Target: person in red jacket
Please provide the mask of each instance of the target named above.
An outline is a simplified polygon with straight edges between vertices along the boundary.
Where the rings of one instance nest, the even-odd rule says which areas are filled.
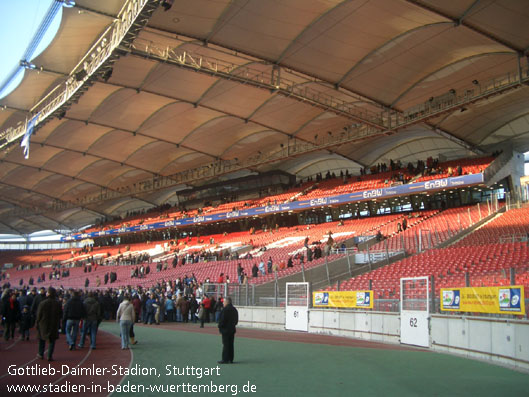
[[[199,327],[203,328],[204,327],[204,323],[205,321],[209,322],[209,314],[211,307],[211,302],[210,298],[206,295],[205,294],[203,299],[201,303],[203,311],[202,315],[200,316],[201,326]]]

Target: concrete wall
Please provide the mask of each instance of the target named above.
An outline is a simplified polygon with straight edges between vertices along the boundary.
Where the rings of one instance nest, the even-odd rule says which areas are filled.
[[[523,320],[470,317],[433,314],[430,320],[430,345],[432,350],[465,356],[471,358],[488,360],[497,364],[513,366],[519,369],[529,370],[529,321]],[[309,332],[314,333],[348,337],[387,343],[400,343],[400,313],[349,311],[345,310],[309,309]],[[269,307],[239,307],[239,326],[275,330],[285,330],[285,309]]]
[[[454,316],[431,315],[431,346],[434,350],[451,353],[460,354],[472,358],[486,359],[499,364],[514,366],[521,369],[529,370],[529,322],[520,320]]]
[[[325,309],[309,309],[309,332],[314,333],[348,337],[383,342],[399,343],[400,335],[400,322],[398,313],[389,313],[329,310]],[[270,307],[238,307],[239,315],[239,326],[245,327],[278,330],[285,330],[285,309]]]
[[[285,308],[263,307],[238,307],[239,317],[239,326],[253,328],[257,328],[275,330],[285,330]]]
[[[364,312],[358,311],[345,311],[321,309],[311,309],[309,315],[309,332],[356,338],[380,342],[384,342],[399,343],[400,335],[400,321],[397,313]]]

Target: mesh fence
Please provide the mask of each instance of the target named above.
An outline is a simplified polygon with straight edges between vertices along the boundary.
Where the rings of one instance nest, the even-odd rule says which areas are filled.
[[[286,288],[287,293],[286,300],[286,304],[289,306],[296,306],[307,307],[310,305],[311,299],[309,285],[308,283],[287,283]]]
[[[421,278],[414,279],[401,279],[401,294],[402,310],[427,311],[428,309],[429,288],[427,279]]]

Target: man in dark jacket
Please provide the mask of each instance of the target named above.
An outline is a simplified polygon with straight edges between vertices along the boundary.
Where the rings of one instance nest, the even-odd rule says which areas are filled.
[[[42,359],[44,355],[46,341],[49,342],[47,359],[48,357],[48,361],[53,361],[53,353],[56,339],[59,337],[59,327],[62,316],[62,310],[61,305],[56,298],[56,292],[54,288],[50,287],[48,291],[48,295],[46,299],[42,301],[38,308],[36,318],[36,327],[38,332],[39,344],[39,351],[37,357]]]
[[[32,317],[32,324],[34,324],[36,320],[37,313],[38,307],[42,301],[46,300],[46,289],[43,287],[41,287],[38,294],[35,295],[30,309]]]
[[[221,364],[233,363],[234,357],[234,338],[236,331],[236,326],[238,323],[238,311],[232,304],[232,299],[229,297],[224,297],[224,307],[220,314],[218,326],[220,332],[222,336],[223,349],[222,352],[222,360],[217,362]]]
[[[76,343],[80,320],[85,317],[85,309],[82,301],[81,300],[79,291],[75,290],[72,298],[68,300],[64,308],[64,318],[66,321],[66,336],[67,342],[69,346],[69,350],[75,350]]]
[[[86,316],[84,320],[83,325],[80,341],[78,347],[83,348],[84,346],[86,335],[90,333],[90,348],[95,350],[96,346],[96,338],[98,326],[102,319],[102,313],[101,309],[100,304],[95,298],[93,292],[89,292],[88,297],[84,300],[83,304],[85,309]]]
[[[194,294],[192,294],[190,298],[190,310],[193,323],[196,323],[197,321],[197,311],[199,307],[198,301],[196,299]]]
[[[13,339],[15,334],[16,322],[18,322],[20,317],[20,309],[19,304],[16,293],[9,290],[4,295],[2,299],[2,315],[4,318],[5,326],[4,333],[4,337],[6,341],[10,338]]]

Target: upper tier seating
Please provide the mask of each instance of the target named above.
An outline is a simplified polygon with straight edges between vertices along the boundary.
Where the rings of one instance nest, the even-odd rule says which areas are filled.
[[[388,187],[392,184],[394,180],[400,173],[405,180],[415,177],[406,167],[396,170],[358,176],[350,176],[345,182],[343,177],[330,178],[319,181],[308,181],[290,189],[286,192],[257,199],[225,203],[214,207],[208,206],[201,209],[202,214],[208,215],[246,208],[262,207],[272,204],[286,203],[295,200],[299,201],[304,200]],[[110,222],[101,227],[92,227],[85,232],[114,229],[124,226],[128,227],[140,224],[148,224],[158,222],[167,219],[180,219],[199,215],[199,209],[192,209],[185,212],[172,208],[158,213],[154,212],[130,217],[123,220]],[[454,160],[438,164],[438,169],[442,170],[439,174],[422,176],[412,181],[417,182],[448,177],[450,168],[456,169],[457,165],[461,165],[463,174],[473,174],[481,172],[493,161],[493,157],[475,158]]]
[[[401,277],[434,276],[436,280],[436,295],[443,287],[460,287],[465,286],[465,273],[469,273],[471,286],[510,285],[509,269],[514,268],[516,272],[515,282],[529,289],[529,247],[527,242],[511,242],[499,243],[499,237],[512,233],[529,232],[529,208],[510,210],[499,216],[452,246],[442,249],[432,249],[421,254],[409,257],[389,265],[350,279],[340,285],[340,290],[355,290],[368,288],[369,280],[372,280],[372,287],[375,292],[375,298],[400,298],[399,281]],[[330,289],[337,289],[336,285]]]

